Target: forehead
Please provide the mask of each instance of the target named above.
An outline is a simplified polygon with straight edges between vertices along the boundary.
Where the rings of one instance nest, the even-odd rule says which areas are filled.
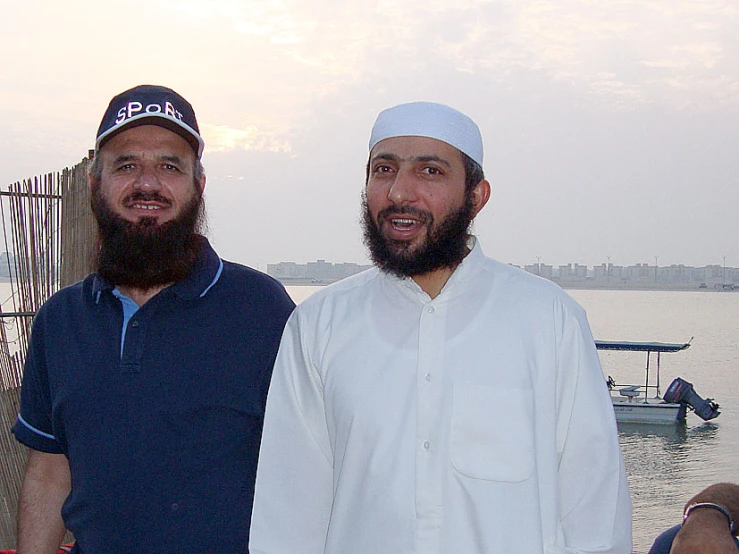
[[[195,155],[187,141],[179,135],[162,127],[154,125],[141,125],[123,131],[115,135],[102,147],[101,152],[109,156],[144,156],[148,155],[159,156],[175,156],[185,160],[194,159]]]
[[[428,157],[437,157],[446,161],[451,165],[462,165],[462,159],[459,150],[445,142],[434,138],[415,136],[403,136],[401,137],[394,137],[382,140],[375,145],[370,153],[370,159],[380,156],[383,157],[396,157],[402,160],[409,160]]]

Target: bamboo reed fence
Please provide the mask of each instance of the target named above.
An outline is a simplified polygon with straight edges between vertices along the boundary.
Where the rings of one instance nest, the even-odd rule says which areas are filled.
[[[10,430],[18,414],[22,373],[34,314],[47,299],[60,288],[83,278],[90,271],[90,262],[96,240],[94,221],[89,206],[89,188],[87,182],[89,159],[85,158],[74,167],[24,180],[10,185],[7,191],[0,191],[0,213],[4,235],[6,258],[10,271],[10,297],[0,303],[0,548],[14,548],[16,536],[16,509],[25,460],[25,449],[14,440]]]

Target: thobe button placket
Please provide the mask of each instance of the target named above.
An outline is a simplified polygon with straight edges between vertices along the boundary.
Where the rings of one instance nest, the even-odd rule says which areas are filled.
[[[419,307],[418,356],[416,364],[416,391],[417,399],[415,457],[415,496],[416,518],[415,534],[417,538],[418,552],[437,552],[440,541],[439,528],[442,517],[441,509],[442,499],[444,457],[443,453],[445,446],[440,415],[443,405],[444,364],[446,348],[446,319],[447,309],[445,303],[440,301],[427,301]]]

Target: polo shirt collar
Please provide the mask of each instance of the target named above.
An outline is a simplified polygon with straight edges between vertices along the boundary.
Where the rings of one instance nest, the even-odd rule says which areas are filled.
[[[201,236],[201,252],[190,275],[184,279],[166,288],[184,300],[195,300],[205,295],[218,280],[223,269],[223,263],[206,238]],[[116,287],[95,273],[92,288],[92,296],[97,300],[103,291],[111,291]]]

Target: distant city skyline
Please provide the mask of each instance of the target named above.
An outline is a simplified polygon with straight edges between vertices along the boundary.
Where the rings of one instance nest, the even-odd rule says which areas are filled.
[[[536,262],[532,264],[517,264],[513,262],[498,260],[500,262],[519,267],[538,265],[556,267],[564,265],[583,265],[590,268],[611,265],[615,267],[619,266],[624,267],[629,266],[644,265],[654,267],[671,267],[675,266],[694,267],[726,267],[727,270],[732,269],[738,269],[722,263],[714,264],[704,264],[701,266],[680,263],[664,265],[646,262],[637,262],[625,264],[618,264],[608,261],[592,264],[582,264],[578,261],[569,261],[564,263],[546,264],[543,257],[540,262]],[[315,260],[303,261],[286,260],[275,262],[271,262],[266,265],[287,264],[292,264],[303,265],[319,263],[335,264],[362,265],[371,266],[371,263],[367,261],[361,263],[350,261],[343,261],[331,260],[327,258],[316,258]]]
[[[589,263],[582,263],[577,260],[560,263],[546,263],[544,257],[538,257],[534,256],[532,263],[525,262],[519,263],[498,259],[499,262],[523,268],[539,264],[554,267],[558,267],[564,265],[581,265],[591,268],[610,265],[614,267],[624,267],[642,265],[661,268],[666,267],[724,267],[728,270],[737,270],[739,266],[735,267],[729,265],[725,262],[730,258],[721,258],[719,263],[696,264],[682,263],[659,264],[658,261],[653,258],[651,262],[647,261],[638,261],[627,263],[617,263],[607,258],[601,262]],[[296,260],[285,260],[266,263],[263,269],[269,266],[285,263],[303,265],[319,262],[324,262],[330,264],[342,264],[371,266],[371,262],[367,259],[358,262],[354,261],[346,261],[332,260],[327,257],[320,257],[313,260],[300,261]]]
[[[520,266],[516,266],[530,273],[558,282],[568,283],[587,282],[603,285],[629,284],[634,285],[652,284],[666,286],[685,286],[695,288],[719,288],[723,285],[739,284],[739,269],[720,265],[692,266],[681,264],[672,264],[668,266],[658,266],[640,263],[626,266],[605,263],[593,266],[575,263],[560,264],[555,266],[549,264],[537,263]],[[290,261],[267,264],[266,272],[284,283],[297,282],[310,282],[318,284],[324,284],[339,280],[370,268],[369,264],[346,263],[342,262],[336,263],[321,259],[303,264]]]

